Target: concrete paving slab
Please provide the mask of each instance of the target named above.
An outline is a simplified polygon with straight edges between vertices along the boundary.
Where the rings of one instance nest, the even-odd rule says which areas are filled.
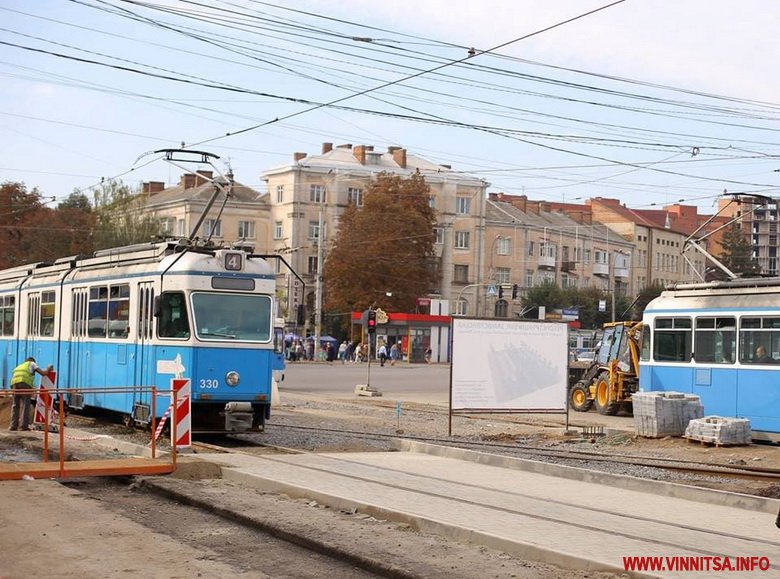
[[[772,565],[769,574],[780,574],[780,539],[772,515],[721,505],[704,505],[699,502],[541,474],[418,453],[400,452],[396,453],[338,453],[252,457],[245,455],[198,455],[223,466],[223,477],[296,496],[305,496],[337,508],[357,508],[374,516],[406,522],[420,529],[436,532],[455,539],[479,543],[514,554],[572,568],[624,571],[623,557],[634,556],[680,557],[738,556],[768,557]],[[692,577],[691,572],[668,572],[651,574],[660,577]]]

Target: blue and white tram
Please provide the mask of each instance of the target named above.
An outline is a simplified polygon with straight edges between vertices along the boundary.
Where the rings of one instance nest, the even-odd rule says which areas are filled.
[[[776,441],[780,440],[780,279],[761,278],[683,285],[663,293],[648,304],[643,317],[643,340],[640,361],[640,391],[680,391],[700,395],[706,415],[746,418],[750,420],[754,438]]]
[[[0,271],[0,349],[3,353],[3,387],[8,388],[11,370],[27,356],[34,356],[40,364],[55,364],[58,388],[79,389],[65,397],[68,405],[75,408],[92,407],[123,413],[127,419],[143,424],[151,421],[150,386],[169,391],[172,377],[191,379],[192,432],[230,432],[262,430],[270,414],[272,380],[279,380],[283,365],[283,332],[275,326],[275,268],[264,259],[239,250],[193,246],[184,242],[168,241],[95,252],[92,256],[61,259],[52,264],[37,264]],[[156,405],[158,419],[170,403],[168,396],[159,398]],[[111,387],[122,388],[123,392],[105,392]]]

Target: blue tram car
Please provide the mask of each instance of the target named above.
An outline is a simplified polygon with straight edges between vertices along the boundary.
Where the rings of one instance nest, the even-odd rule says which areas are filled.
[[[272,383],[281,379],[283,368],[283,329],[275,327],[275,268],[265,259],[242,250],[197,246],[185,241],[172,240],[94,252],[92,256],[63,258],[53,263],[41,263],[0,271],[0,319],[3,387],[8,389],[11,370],[27,356],[34,356],[39,363],[56,365],[58,389],[78,389],[64,396],[71,408],[93,407],[122,413],[128,423],[148,424],[151,420],[151,386],[169,391],[172,377],[191,379],[192,432],[237,432],[262,430],[270,414]],[[157,399],[156,414],[159,419],[171,402],[168,394]]]
[[[696,284],[679,285],[650,302],[644,312],[639,386],[642,391],[680,391],[699,395],[707,415],[746,418],[750,420],[754,438],[780,442],[780,279],[756,278]]]

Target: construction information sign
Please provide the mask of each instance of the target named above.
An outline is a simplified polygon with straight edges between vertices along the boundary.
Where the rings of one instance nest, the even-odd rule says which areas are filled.
[[[568,375],[568,325],[558,322],[471,319],[455,317],[452,324],[453,349],[452,353],[450,411],[565,412]]]

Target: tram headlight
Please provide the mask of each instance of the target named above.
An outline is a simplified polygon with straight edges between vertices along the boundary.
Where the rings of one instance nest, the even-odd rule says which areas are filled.
[[[234,387],[238,385],[240,381],[240,376],[238,372],[234,371],[229,371],[225,377],[225,381],[228,386]]]

